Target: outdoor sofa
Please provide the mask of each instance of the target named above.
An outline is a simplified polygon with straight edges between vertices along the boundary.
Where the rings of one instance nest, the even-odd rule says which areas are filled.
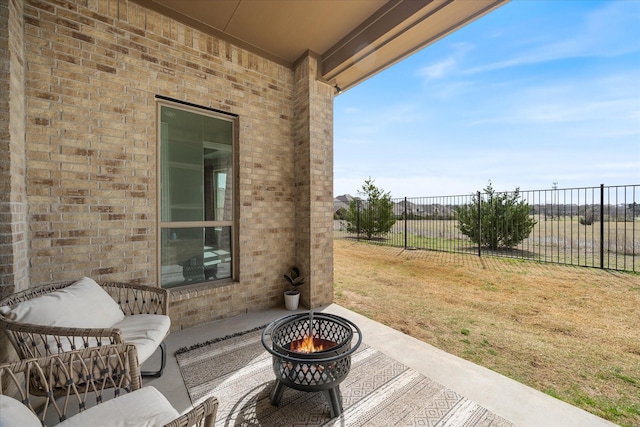
[[[0,427],[36,427],[46,426],[70,427],[147,426],[184,427],[190,426],[213,427],[219,402],[213,397],[207,399],[181,416],[160,392],[152,386],[142,387],[136,348],[133,344],[113,344],[72,351],[0,365]],[[43,392],[41,397],[32,397],[34,387]]]
[[[161,365],[159,370],[154,372],[143,372],[142,375],[161,376],[166,363],[166,349],[163,341],[170,329],[170,319],[168,315],[168,294],[166,289],[128,283],[112,282],[98,284],[92,279],[85,277],[78,281],[48,284],[27,289],[0,300],[0,335],[3,331],[15,350],[19,359],[37,358],[72,350],[121,343],[135,343],[140,363],[146,361],[159,347],[161,351]],[[4,355],[0,356],[0,361],[11,361],[11,357]]]

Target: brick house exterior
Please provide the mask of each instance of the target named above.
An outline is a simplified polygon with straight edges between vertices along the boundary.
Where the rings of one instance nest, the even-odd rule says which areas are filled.
[[[307,279],[302,288],[301,305],[312,308],[333,302],[333,99],[336,89],[350,87],[505,3],[509,0],[444,1],[418,2],[411,0],[345,2],[337,11],[333,2],[315,2],[294,9],[306,14],[297,29],[305,33],[304,23],[325,19],[301,40],[294,56],[284,63],[268,52],[206,30],[193,15],[187,21],[163,12],[162,0],[0,0],[0,297],[32,286],[88,276],[100,281],[122,281],[159,286],[158,98],[169,98],[237,116],[234,203],[234,276],[230,280],[170,289],[170,312],[174,330],[216,319],[282,305],[286,283],[281,276],[295,264]],[[243,3],[244,17],[255,18],[253,7],[272,8],[268,3]],[[239,3],[218,3],[213,15],[238,7]],[[199,4],[184,2],[170,4],[200,13]],[[325,52],[297,55],[313,43]],[[318,45],[319,35],[332,35],[331,45]],[[275,26],[262,16],[263,31],[271,31]],[[341,19],[344,34],[330,29]],[[287,31],[272,45],[281,48]]]
[[[0,75],[2,152],[0,166],[1,200],[0,283],[5,294],[47,282],[71,280],[86,276],[98,279],[157,285],[157,171],[156,94],[239,115],[238,280],[210,286],[195,286],[171,291],[170,311],[174,328],[183,328],[211,320],[283,304],[283,274],[297,264],[307,277],[301,303],[310,308],[332,302],[333,265],[332,254],[332,109],[333,87],[316,79],[317,58],[311,53],[300,60],[292,70],[125,0],[55,0],[3,0],[0,4],[0,49],[4,65]]]

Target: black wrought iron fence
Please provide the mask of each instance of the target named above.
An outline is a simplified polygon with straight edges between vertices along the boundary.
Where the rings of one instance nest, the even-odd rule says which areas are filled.
[[[514,192],[482,193],[463,195],[392,199],[393,205],[390,214],[364,200],[353,200],[335,210],[334,237],[364,240],[378,244],[405,248],[518,258],[539,261],[635,272],[640,272],[640,185],[602,186],[591,187],[520,191],[517,199],[529,209],[528,218],[536,221],[529,233],[518,243],[505,246],[495,243],[505,235],[525,231],[521,219],[514,218],[515,207],[506,204],[498,216],[492,206],[496,206],[497,200],[515,196]],[[461,213],[467,209],[477,209],[476,227],[461,227]],[[393,223],[386,232],[370,232],[388,220],[390,215]]]

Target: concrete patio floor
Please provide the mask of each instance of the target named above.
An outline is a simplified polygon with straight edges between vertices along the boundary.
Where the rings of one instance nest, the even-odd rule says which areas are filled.
[[[451,389],[502,417],[522,427],[592,427],[616,425],[492,371],[442,351],[432,346],[335,304],[315,310],[342,316],[356,323],[362,332],[364,341],[370,346],[412,368],[446,387]],[[171,333],[165,340],[167,347],[167,365],[162,378],[144,378],[143,385],[152,385],[165,395],[180,413],[190,409],[191,403],[174,354],[177,349],[265,325],[278,318],[292,313],[283,309],[272,309],[222,320]],[[160,359],[156,353],[143,367],[153,371]],[[220,401],[225,396],[217,396]]]

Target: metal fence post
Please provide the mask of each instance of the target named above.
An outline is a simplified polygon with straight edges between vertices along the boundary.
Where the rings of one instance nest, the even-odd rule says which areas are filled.
[[[404,245],[404,249],[407,249],[407,218],[407,197],[405,197],[404,200]]]
[[[600,187],[600,268],[604,270],[604,184],[601,184]]]
[[[357,213],[356,218],[356,227],[357,237],[357,241],[359,241],[360,229],[360,200],[356,200],[356,208],[357,206],[356,213]]]
[[[480,200],[481,195],[480,191],[477,192],[478,208],[478,256],[481,257],[481,248],[482,228],[482,224],[481,219],[482,221],[481,208],[481,198]]]

